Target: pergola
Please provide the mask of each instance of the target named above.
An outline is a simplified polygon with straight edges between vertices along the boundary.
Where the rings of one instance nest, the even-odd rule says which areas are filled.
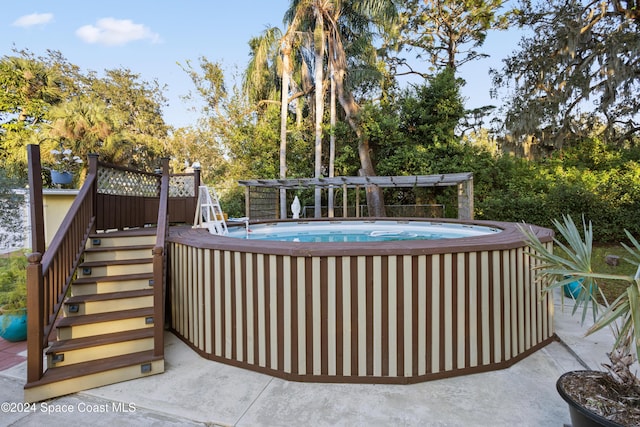
[[[251,188],[264,188],[279,189],[282,195],[281,200],[286,200],[286,191],[295,189],[318,188],[328,189],[333,188],[342,188],[344,193],[343,202],[343,216],[347,216],[348,199],[347,194],[347,189],[355,189],[355,200],[356,212],[360,211],[359,190],[370,186],[403,188],[458,186],[458,219],[473,219],[473,172],[462,173],[427,175],[399,176],[370,176],[318,178],[261,179],[247,180],[239,180],[239,184],[245,186],[246,210],[247,217],[251,217],[250,213],[252,204],[251,193]],[[280,213],[281,218],[286,218],[286,206],[281,206]]]

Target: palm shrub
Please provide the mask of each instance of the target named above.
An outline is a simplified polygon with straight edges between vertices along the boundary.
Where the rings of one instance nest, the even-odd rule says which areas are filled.
[[[531,230],[524,226],[520,227],[526,238],[532,256],[540,261],[535,267],[544,286],[545,292],[550,292],[565,285],[576,282],[581,284],[581,291],[576,298],[573,315],[581,308],[583,324],[590,309],[593,314],[594,324],[587,330],[587,335],[608,327],[615,338],[614,348],[608,355],[611,363],[603,365],[615,382],[629,386],[640,386],[640,380],[631,371],[631,366],[640,353],[640,244],[629,232],[624,230],[632,246],[622,243],[629,256],[623,259],[637,267],[635,276],[616,274],[606,274],[593,271],[593,233],[591,221],[587,224],[583,217],[581,232],[570,216],[563,216],[563,222],[554,219],[553,223],[559,234],[553,241],[560,251],[555,252],[540,241]],[[600,280],[627,282],[626,292],[622,292],[612,303],[607,300],[598,284]]]

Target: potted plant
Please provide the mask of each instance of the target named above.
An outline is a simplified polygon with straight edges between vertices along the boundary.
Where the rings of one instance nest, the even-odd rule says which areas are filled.
[[[26,300],[27,296],[26,287],[26,272],[27,260],[24,254],[10,256],[6,258],[0,258],[0,337],[8,341],[20,341],[25,340],[27,336],[26,307]]]
[[[573,315],[581,311],[583,324],[589,312],[593,314],[593,325],[588,329],[587,335],[608,327],[615,340],[614,346],[608,356],[610,363],[603,365],[605,371],[577,371],[565,373],[557,380],[557,390],[569,406],[573,427],[602,425],[607,426],[640,425],[640,380],[630,369],[640,353],[640,244],[630,233],[625,232],[632,246],[621,243],[629,254],[625,261],[632,263],[636,270],[635,276],[620,274],[609,274],[593,271],[592,266],[593,253],[592,248],[593,241],[592,224],[583,222],[582,233],[569,216],[563,216],[563,222],[553,220],[561,238],[554,238],[554,245],[560,249],[556,252],[544,245],[527,227],[520,227],[526,236],[531,255],[540,261],[535,267],[544,285],[545,292],[551,292],[570,283],[579,283],[581,290],[575,297]],[[599,285],[602,280],[623,282],[627,289],[612,302],[608,302]]]
[[[63,143],[61,142],[58,149],[52,149],[50,152],[54,160],[50,167],[51,178],[52,184],[63,185],[71,184],[74,175],[78,170],[83,162],[79,156],[72,156],[72,150],[64,147]]]

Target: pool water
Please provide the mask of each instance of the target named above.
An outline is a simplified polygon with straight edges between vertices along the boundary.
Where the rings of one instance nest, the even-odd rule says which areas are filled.
[[[452,223],[442,223],[427,221],[384,221],[352,221],[344,222],[336,221],[286,222],[259,224],[252,224],[248,226],[234,227],[228,231],[230,237],[254,240],[264,240],[308,243],[313,242],[376,242],[414,240],[426,240],[447,239],[478,236],[499,233],[500,229],[482,226]]]

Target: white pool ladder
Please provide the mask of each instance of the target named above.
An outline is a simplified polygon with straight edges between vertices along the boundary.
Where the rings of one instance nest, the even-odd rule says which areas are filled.
[[[195,218],[194,219],[194,227],[207,228],[211,234],[222,235],[227,235],[228,231],[226,223],[215,189],[204,186],[199,186]]]

